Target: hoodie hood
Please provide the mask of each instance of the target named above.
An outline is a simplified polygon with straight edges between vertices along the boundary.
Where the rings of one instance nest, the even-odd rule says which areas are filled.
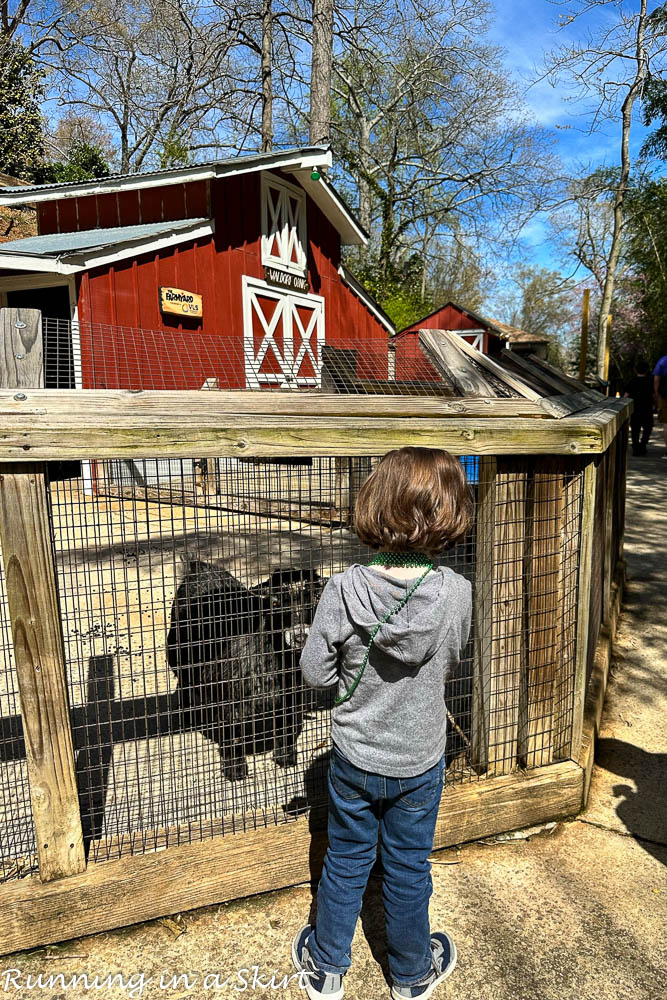
[[[389,657],[412,669],[430,659],[442,644],[452,623],[456,603],[450,600],[457,575],[445,567],[438,567],[421,582],[404,607],[381,627],[375,638],[372,648],[380,650]],[[418,577],[405,580],[397,579],[371,567],[354,563],[341,577],[341,592],[348,616],[367,643],[374,628],[385,615],[403,599]]]

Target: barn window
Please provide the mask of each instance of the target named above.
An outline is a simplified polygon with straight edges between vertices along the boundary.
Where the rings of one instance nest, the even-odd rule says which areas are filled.
[[[306,269],[306,207],[305,192],[292,184],[265,173],[262,177],[262,265],[280,268],[304,276]]]

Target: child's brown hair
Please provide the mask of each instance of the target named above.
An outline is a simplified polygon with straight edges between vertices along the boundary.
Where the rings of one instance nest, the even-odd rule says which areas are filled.
[[[471,526],[473,513],[472,494],[461,462],[444,450],[420,447],[406,447],[388,452],[361,486],[355,506],[354,528],[361,541],[373,548],[391,551],[415,551],[435,555],[463,538]]]

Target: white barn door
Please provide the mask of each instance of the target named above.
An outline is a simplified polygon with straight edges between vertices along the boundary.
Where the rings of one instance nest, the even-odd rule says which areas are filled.
[[[325,337],[324,299],[319,296],[275,289],[261,280],[243,276],[244,344],[246,382],[249,389],[267,386],[300,386],[321,387],[322,349]]]

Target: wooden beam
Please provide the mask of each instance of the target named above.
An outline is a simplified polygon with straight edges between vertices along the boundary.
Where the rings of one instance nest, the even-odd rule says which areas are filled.
[[[617,551],[613,538],[614,516],[616,501],[616,468],[618,445],[621,438],[618,434],[608,449],[606,457],[606,474],[604,496],[604,516],[605,520],[604,535],[604,563],[602,617],[603,623],[608,622],[611,604],[611,589],[617,556]]]
[[[595,743],[599,732],[613,650],[613,645],[621,609],[621,603],[625,584],[626,568],[624,561],[620,561],[617,567],[612,592],[611,608],[608,625],[602,625],[595,651],[591,675],[586,695],[580,744],[575,751],[573,746],[573,757],[583,769],[583,790],[581,808],[586,806],[590,789],[595,750]]]
[[[4,954],[148,920],[165,915],[317,879],[327,841],[323,833],[310,833],[308,817],[276,825],[188,844],[172,845],[161,851],[90,864],[86,872],[44,885],[34,876],[1,885],[0,953]],[[546,821],[560,819],[576,814],[582,799],[582,769],[570,760],[530,772],[446,787],[435,832],[435,849]]]
[[[527,464],[521,460],[500,459],[497,467],[495,501],[494,550],[494,573],[492,603],[491,685],[488,702],[489,722],[491,736],[488,759],[489,770],[495,774],[508,773],[517,768],[520,679],[525,658],[524,627],[524,572]]]
[[[448,335],[447,331],[419,330],[418,335],[420,344],[431,363],[464,397],[493,397],[497,395],[490,384],[484,379],[479,370],[465,354],[461,352],[453,335]]]
[[[471,735],[471,765],[478,774],[486,772],[489,766],[489,748],[492,741],[490,729],[490,704],[492,685],[493,625],[494,549],[497,460],[493,457],[481,457],[479,464],[476,532],[476,559],[474,601],[474,640],[475,650],[474,654]]]
[[[597,486],[597,466],[595,460],[590,460],[584,468],[581,526],[580,532],[581,538],[579,559],[578,590],[578,614],[577,618],[572,736],[572,752],[575,758],[579,751],[581,744],[586,696],[588,647],[589,641],[590,607],[595,509]]]
[[[228,412],[216,402],[216,392],[173,393],[154,391],[137,393],[105,390],[36,390],[23,392],[27,399],[16,399],[13,392],[0,391],[0,461],[25,461],[71,459],[255,456],[374,455],[411,443],[444,448],[455,454],[581,454],[599,452],[623,414],[609,402],[607,411],[587,410],[583,415],[556,420],[540,420],[490,416],[484,419],[461,416],[427,416],[411,419],[368,416],[364,419],[347,415],[347,397],[338,396],[338,416],[318,416],[314,406],[312,416],[247,415]]]
[[[592,397],[600,395],[596,393],[592,394],[588,389],[577,393],[546,397],[541,400],[539,404],[541,410],[550,416],[559,419],[589,408],[594,403],[598,401]]]
[[[582,470],[570,467],[565,470],[563,486],[563,515],[561,557],[559,564],[558,595],[558,630],[557,647],[560,652],[554,680],[554,712],[552,738],[552,761],[570,758],[572,750],[571,712],[575,679],[578,602],[578,573],[581,538],[581,512],[584,474]]]
[[[525,651],[519,695],[519,738],[518,755],[523,766],[532,767],[550,763],[552,758],[554,729],[554,690],[561,666],[559,619],[560,606],[561,541],[564,503],[562,469],[557,459],[537,459],[534,476],[530,482],[527,504],[526,561],[526,622]]]
[[[44,882],[83,871],[86,866],[69,713],[61,619],[49,519],[46,468],[44,464],[1,465],[0,470],[0,540],[26,750],[31,802],[40,877]],[[19,403],[31,386],[43,386],[43,363],[41,314],[38,310],[2,310],[0,325],[6,341],[0,349],[0,385],[10,386]]]
[[[42,319],[40,310],[32,309],[1,308],[0,313],[0,387],[18,390],[25,388],[35,388],[44,384],[43,371]]]
[[[538,401],[542,398],[542,393],[536,391],[523,379],[513,374],[495,359],[476,350],[462,338],[458,338],[457,342],[461,351],[471,357],[484,369],[499,379],[505,384],[519,393],[522,398]],[[511,352],[507,352],[512,356]]]

